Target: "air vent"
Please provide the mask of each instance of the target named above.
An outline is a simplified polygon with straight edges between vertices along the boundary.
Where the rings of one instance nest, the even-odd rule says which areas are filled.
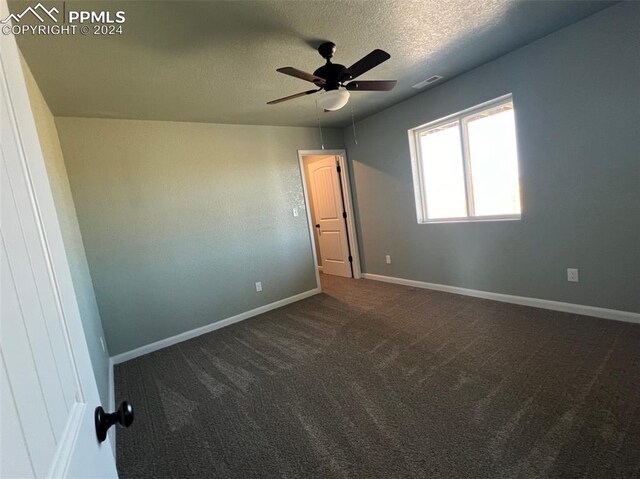
[[[434,75],[412,86],[413,88],[420,89],[426,87],[426,86],[434,83],[442,79],[443,77],[439,75]]]

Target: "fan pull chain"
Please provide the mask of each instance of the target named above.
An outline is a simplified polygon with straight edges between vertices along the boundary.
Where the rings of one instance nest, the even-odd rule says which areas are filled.
[[[318,108],[318,102],[317,100],[315,101],[316,107],[316,113],[318,124],[320,136],[321,144],[321,149],[323,150],[325,149],[323,140],[323,136],[322,131],[320,119]]]
[[[353,132],[354,142],[356,145],[358,144],[356,130],[354,115],[353,105],[351,104],[350,104],[352,120]]]

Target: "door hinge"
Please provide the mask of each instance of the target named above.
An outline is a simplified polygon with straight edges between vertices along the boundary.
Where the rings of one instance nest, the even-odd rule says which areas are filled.
[[[343,212],[342,215],[345,220],[347,217],[347,213],[345,212]]]
[[[340,173],[341,173],[341,169],[340,165],[337,165],[337,172]]]
[[[351,255],[348,257],[348,261],[351,262],[353,261],[353,257]]]

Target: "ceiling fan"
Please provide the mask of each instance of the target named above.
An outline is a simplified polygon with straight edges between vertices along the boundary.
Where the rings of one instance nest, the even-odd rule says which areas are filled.
[[[334,111],[343,107],[348,101],[351,91],[391,91],[396,84],[396,80],[370,81],[353,81],[358,77],[390,58],[388,53],[379,49],[374,50],[348,68],[343,65],[331,63],[331,59],[336,51],[336,45],[331,42],[324,42],[318,47],[318,51],[322,57],[326,59],[326,64],[318,69],[312,74],[290,67],[277,68],[277,71],[315,84],[317,88],[268,102],[267,104],[275,104],[312,94],[324,90],[325,92],[318,100],[318,104],[327,111]]]

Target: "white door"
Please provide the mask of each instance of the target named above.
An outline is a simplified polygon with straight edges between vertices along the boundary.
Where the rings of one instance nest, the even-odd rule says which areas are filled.
[[[313,205],[315,224],[318,235],[319,247],[323,273],[347,277],[352,277],[351,264],[349,260],[349,248],[347,230],[346,226],[338,165],[335,156],[328,156],[315,159],[311,159],[308,165],[309,181]]]
[[[0,478],[41,477],[118,477],[110,441],[97,442],[94,423],[94,408],[100,404],[57,217],[14,38],[0,33],[0,156],[1,200],[0,236],[1,273],[0,368],[1,383],[0,422]],[[8,12],[5,0],[0,0],[0,18],[7,18]]]

